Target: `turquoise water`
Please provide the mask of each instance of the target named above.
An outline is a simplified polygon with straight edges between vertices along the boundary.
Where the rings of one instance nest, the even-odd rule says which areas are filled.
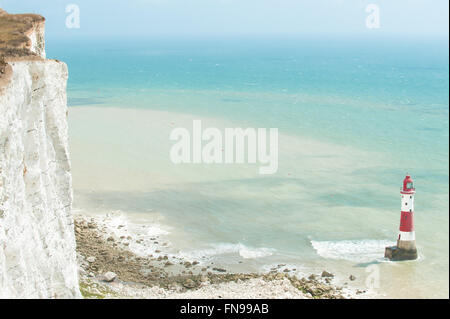
[[[327,267],[343,275],[359,271],[363,279],[366,265],[375,263],[381,267],[381,293],[389,297],[448,297],[448,200],[449,92],[448,40],[435,40],[366,38],[356,39],[262,38],[258,39],[143,39],[48,41],[47,55],[67,62],[70,72],[68,91],[69,105],[74,108],[106,109],[112,106],[132,110],[168,111],[174,114],[188,114],[195,118],[215,119],[245,127],[277,127],[284,137],[280,141],[280,170],[273,176],[259,176],[256,169],[205,168],[188,166],[185,171],[172,166],[165,148],[153,148],[153,156],[141,154],[144,144],[158,135],[157,131],[141,139],[137,129],[112,119],[109,125],[106,111],[101,121],[75,120],[71,124],[72,153],[86,143],[113,144],[102,158],[86,151],[79,161],[103,164],[115,158],[119,167],[145,166],[137,176],[150,177],[157,170],[171,182],[141,182],[139,190],[117,186],[114,191],[106,190],[89,191],[80,180],[89,179],[84,170],[77,170],[79,154],[74,160],[75,196],[86,198],[84,209],[97,207],[145,214],[149,208],[160,213],[174,231],[171,240],[181,251],[197,256],[210,254],[231,265],[241,256],[253,268],[283,262],[311,269]],[[381,262],[384,246],[395,241],[400,211],[399,186],[406,172],[412,174],[416,184],[416,235],[421,259],[408,263]],[[159,141],[170,147],[169,130],[162,132]],[[141,156],[147,160],[143,163],[134,160]]]

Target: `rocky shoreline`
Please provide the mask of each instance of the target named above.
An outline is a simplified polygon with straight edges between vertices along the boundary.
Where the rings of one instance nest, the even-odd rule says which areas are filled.
[[[142,239],[134,239],[130,236],[115,236],[104,227],[100,221],[95,218],[83,216],[76,216],[75,223],[75,230],[77,245],[77,256],[79,268],[80,289],[84,298],[230,298],[280,298],[303,299],[339,299],[354,298],[363,295],[365,291],[353,290],[345,286],[337,286],[333,284],[334,274],[324,271],[320,274],[312,274],[307,278],[299,278],[282,269],[283,264],[273,268],[267,273],[230,273],[225,269],[215,265],[206,266],[197,261],[188,261],[168,255],[156,249],[157,255],[150,254],[144,257],[137,255],[128,248],[133,241],[138,242]]]

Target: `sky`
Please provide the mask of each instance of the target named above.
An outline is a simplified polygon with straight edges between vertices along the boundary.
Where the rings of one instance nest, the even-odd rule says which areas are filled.
[[[259,0],[0,0],[0,7],[11,13],[20,13],[29,12],[43,14],[47,20],[46,31],[48,36],[60,36],[73,35],[99,37],[150,36],[188,36],[307,35],[333,34],[344,35],[362,35],[372,33],[399,36],[428,37],[448,37],[449,12],[449,0]],[[66,13],[66,7],[73,3],[79,7],[79,28],[67,28],[66,21],[70,13]],[[379,9],[379,28],[367,28],[366,19],[371,13],[365,12],[368,4],[376,4]]]

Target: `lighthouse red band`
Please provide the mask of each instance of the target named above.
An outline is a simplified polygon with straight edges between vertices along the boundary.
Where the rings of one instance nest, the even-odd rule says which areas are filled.
[[[401,214],[400,226],[399,230],[402,232],[409,232],[414,231],[413,212],[408,212],[402,211]]]

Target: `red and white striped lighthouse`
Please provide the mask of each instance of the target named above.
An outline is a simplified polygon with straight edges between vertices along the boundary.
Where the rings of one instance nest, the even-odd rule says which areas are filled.
[[[404,180],[400,191],[401,195],[401,213],[399,233],[397,241],[397,246],[391,247],[386,247],[385,253],[385,257],[392,260],[413,260],[417,258],[417,251],[415,241],[414,218],[414,200],[415,190],[413,181],[411,176],[407,175]]]

